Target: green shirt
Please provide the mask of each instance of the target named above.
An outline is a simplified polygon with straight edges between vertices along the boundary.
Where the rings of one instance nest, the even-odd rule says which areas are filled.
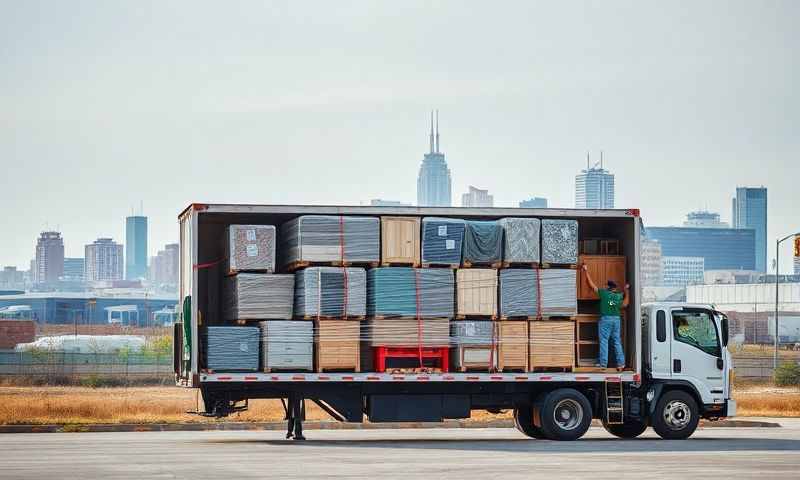
[[[600,311],[601,315],[614,316],[620,316],[620,309],[622,305],[624,296],[621,292],[613,292],[607,289],[599,289],[598,293],[600,300]]]

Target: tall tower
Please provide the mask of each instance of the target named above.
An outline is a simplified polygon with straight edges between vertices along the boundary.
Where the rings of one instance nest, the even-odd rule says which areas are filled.
[[[64,260],[64,244],[60,232],[52,231],[46,231],[41,233],[36,246],[33,277],[34,283],[50,283],[58,281],[63,274]]]
[[[115,242],[110,238],[98,238],[96,241],[85,246],[85,281],[89,282],[100,281],[113,281],[122,279],[123,259],[123,246]]]
[[[737,187],[732,207],[732,227],[740,229],[747,228],[755,230],[755,267],[757,271],[766,272],[767,264],[767,189],[763,187]]]
[[[147,217],[143,216],[128,216],[126,220],[125,264],[125,280],[134,280],[146,278],[147,272]]]
[[[431,111],[430,152],[425,154],[419,170],[417,185],[417,206],[437,206],[448,207],[452,206],[451,187],[451,173],[446,163],[444,154],[440,152],[438,121],[438,111]]]
[[[582,171],[575,178],[575,208],[582,209],[613,209],[615,201],[615,191],[614,176],[610,171],[603,169],[603,157],[601,151],[601,159],[599,164],[591,165],[590,160],[589,153],[587,153],[587,169]]]

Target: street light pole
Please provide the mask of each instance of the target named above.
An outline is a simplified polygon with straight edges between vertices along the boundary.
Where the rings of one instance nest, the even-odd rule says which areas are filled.
[[[775,313],[774,311],[775,319],[774,356],[773,364],[775,370],[778,366],[778,354],[779,342],[778,338],[779,314],[779,270],[780,266],[779,261],[779,248],[781,243],[789,238],[800,234],[798,231],[797,233],[791,234],[777,240],[776,243],[776,262],[775,269],[776,267],[775,278]]]

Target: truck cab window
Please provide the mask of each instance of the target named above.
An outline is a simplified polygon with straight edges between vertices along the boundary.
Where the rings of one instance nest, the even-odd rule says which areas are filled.
[[[711,355],[721,357],[721,352],[718,334],[713,318],[707,312],[695,311],[672,311],[674,340],[693,346]]]

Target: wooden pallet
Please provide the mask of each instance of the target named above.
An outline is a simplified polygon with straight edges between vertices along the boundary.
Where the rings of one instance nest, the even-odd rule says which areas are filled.
[[[521,269],[537,269],[541,268],[541,264],[538,262],[507,262],[505,261],[501,263],[501,268],[506,269],[512,268]]]
[[[350,316],[330,316],[304,315],[306,316],[296,317],[296,320],[315,321],[315,320],[328,321],[335,321],[339,320],[344,321],[360,321],[365,319],[367,317],[364,315]]]
[[[569,269],[578,270],[578,264],[564,264],[556,263],[542,262],[539,268],[544,269]]]
[[[382,267],[401,267],[420,268],[420,263],[418,262],[381,262],[380,265]]]
[[[491,315],[469,314],[456,314],[455,317],[456,320],[464,320],[487,321],[494,321],[498,319],[498,315]]]
[[[498,316],[499,321],[518,322],[539,320],[541,318],[534,316]]]
[[[547,321],[575,321],[577,318],[577,316],[557,315],[544,315],[540,317],[539,316],[538,320]]]
[[[430,263],[422,263],[422,268],[448,268],[454,270],[459,268],[461,264],[452,264]]]
[[[379,266],[381,262],[373,261],[369,262],[349,261],[295,261],[285,266],[284,269],[286,272],[291,273],[297,270],[310,267],[323,266],[344,268],[353,267],[358,267],[375,268]]]
[[[262,373],[285,373],[306,372],[314,372],[313,368],[309,369],[296,367],[286,367],[284,368],[264,368]]]
[[[461,267],[462,268],[485,268],[498,269],[502,267],[502,262],[490,262],[492,263],[484,262],[477,262],[463,261]]]
[[[545,373],[549,372],[556,373],[568,373],[573,371],[573,367],[571,366],[558,367],[548,366],[535,366],[530,369],[531,372],[540,373]]]
[[[454,362],[458,365],[457,370],[461,372],[474,371],[492,372],[496,371],[497,355],[496,346],[488,345],[458,345],[453,350],[458,361]],[[492,361],[467,361],[466,356],[468,351],[474,351],[485,351]]]

